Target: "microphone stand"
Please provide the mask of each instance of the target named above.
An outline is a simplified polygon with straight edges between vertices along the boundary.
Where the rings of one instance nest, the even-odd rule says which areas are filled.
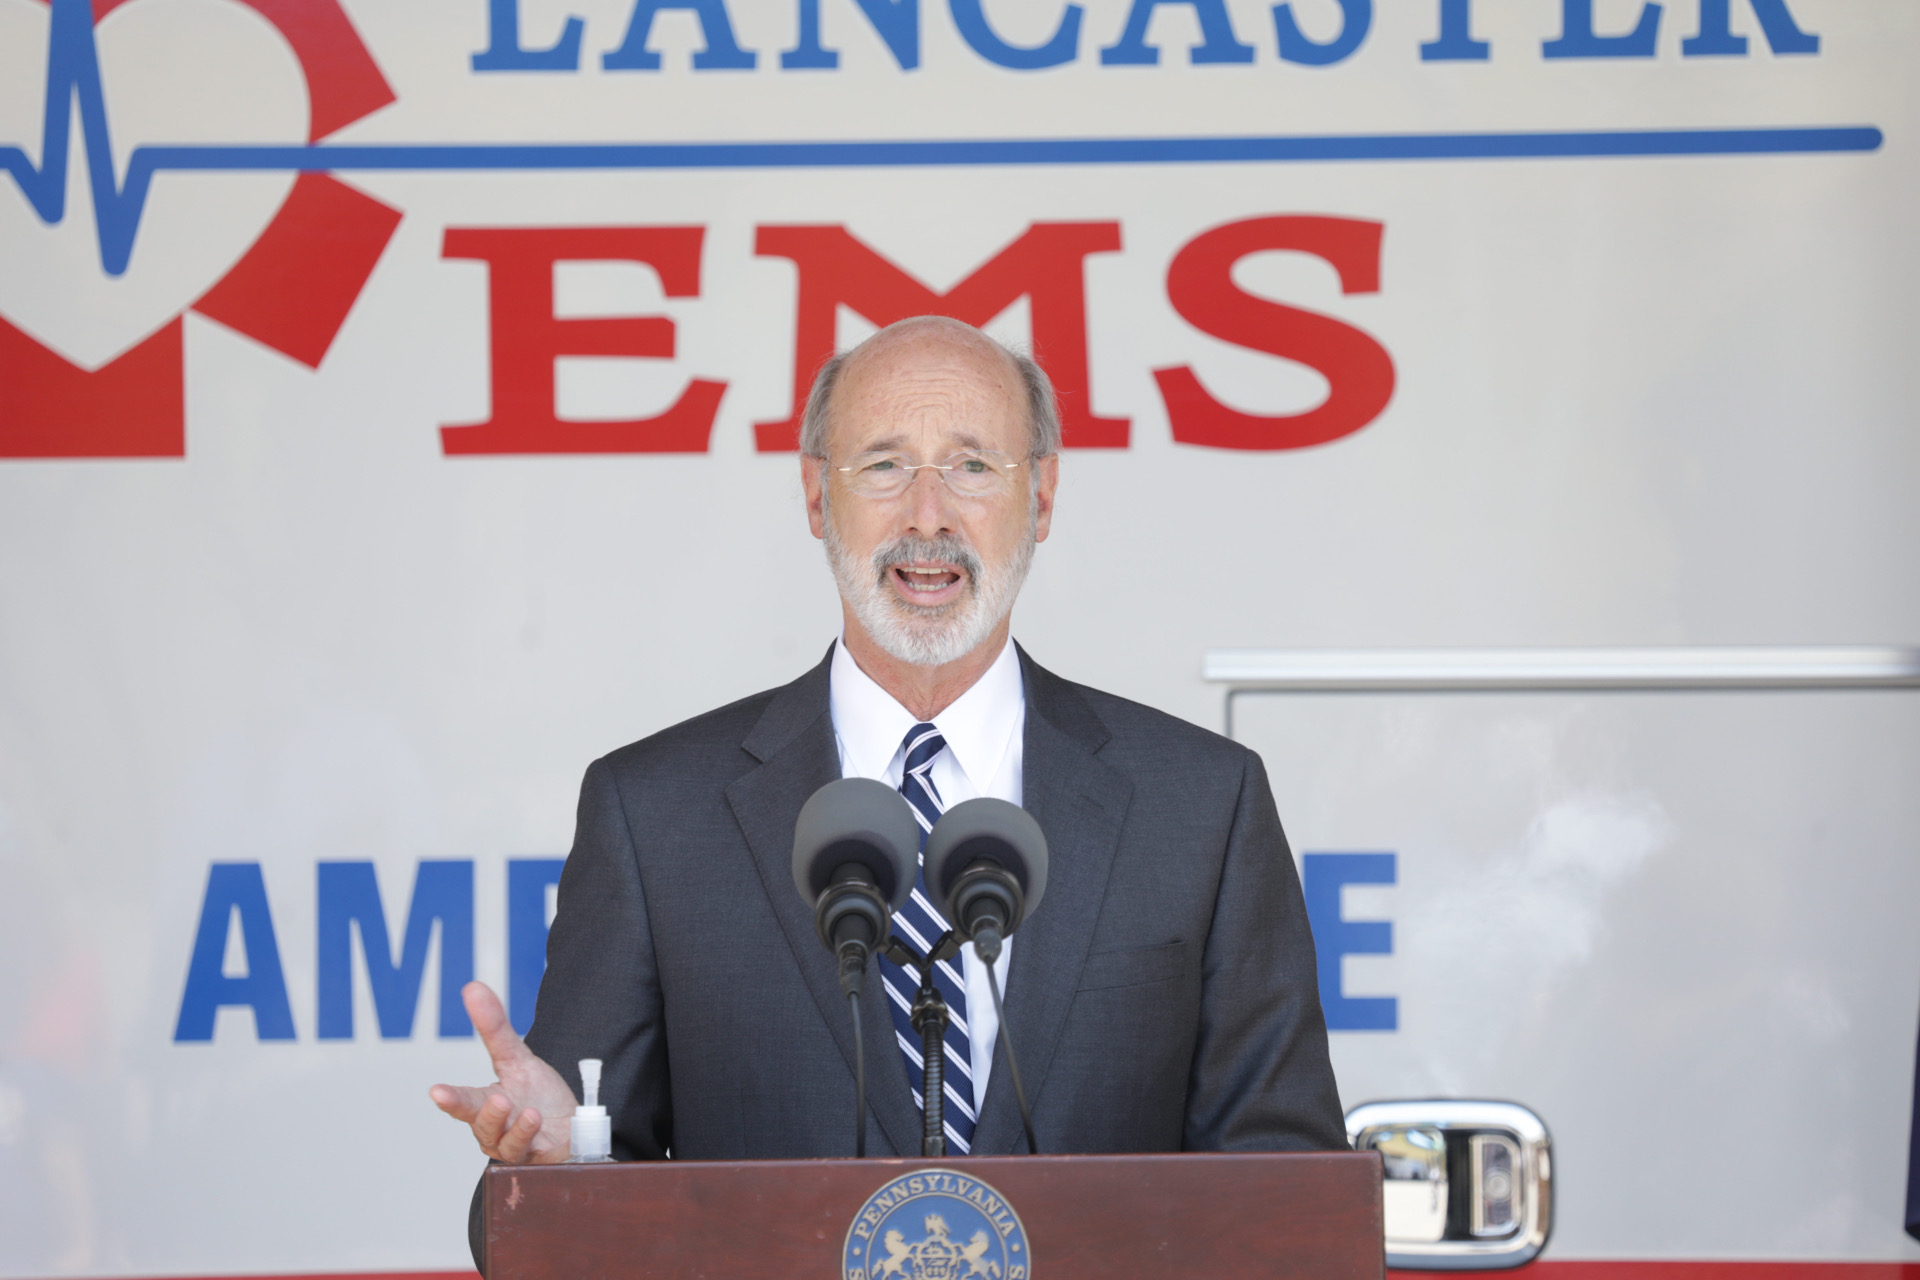
[[[920,986],[910,1013],[911,1025],[922,1035],[923,1081],[923,1118],[922,1157],[943,1157],[946,1153],[944,1121],[944,1082],[945,1060],[944,1036],[949,1020],[949,1008],[932,980],[936,963],[959,954],[960,944],[950,930],[939,936],[930,954],[923,959],[895,934],[882,953],[904,969],[911,969],[920,975]]]

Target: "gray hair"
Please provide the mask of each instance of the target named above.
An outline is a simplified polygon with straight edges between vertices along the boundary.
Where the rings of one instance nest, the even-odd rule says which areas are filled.
[[[1014,364],[1025,392],[1030,440],[1029,457],[1040,458],[1056,454],[1060,449],[1061,427],[1055,391],[1048,375],[1033,358],[988,338]],[[851,351],[836,354],[824,363],[816,375],[803,412],[799,443],[802,455],[825,460],[828,456],[829,406],[836,386]]]

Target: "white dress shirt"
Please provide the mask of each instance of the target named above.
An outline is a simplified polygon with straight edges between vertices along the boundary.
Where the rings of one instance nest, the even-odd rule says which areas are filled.
[[[985,795],[1021,805],[1025,700],[1017,653],[1011,639],[977,682],[932,720],[947,746],[934,760],[930,776],[945,807]],[[905,767],[904,739],[918,720],[859,667],[847,650],[843,636],[835,648],[830,671],[830,708],[844,777],[870,777],[898,789]],[[970,944],[961,949],[976,1114],[983,1105],[999,1028],[984,965]],[[1006,939],[994,969],[1004,999],[1013,939]]]

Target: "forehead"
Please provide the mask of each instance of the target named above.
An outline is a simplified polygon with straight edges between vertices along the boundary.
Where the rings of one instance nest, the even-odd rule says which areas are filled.
[[[998,350],[937,339],[898,343],[851,359],[834,394],[832,443],[836,452],[853,453],[898,448],[927,453],[965,448],[989,449],[1018,456],[1027,452],[1028,436],[1024,390],[1012,363]]]

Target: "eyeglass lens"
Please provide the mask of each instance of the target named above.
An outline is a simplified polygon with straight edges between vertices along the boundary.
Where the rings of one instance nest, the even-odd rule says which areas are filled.
[[[906,490],[921,469],[932,469],[954,492],[968,496],[988,496],[1005,491],[1010,486],[1016,463],[999,455],[980,452],[960,452],[937,463],[916,463],[902,454],[860,455],[839,470],[846,474],[850,487],[866,496],[893,497]]]

